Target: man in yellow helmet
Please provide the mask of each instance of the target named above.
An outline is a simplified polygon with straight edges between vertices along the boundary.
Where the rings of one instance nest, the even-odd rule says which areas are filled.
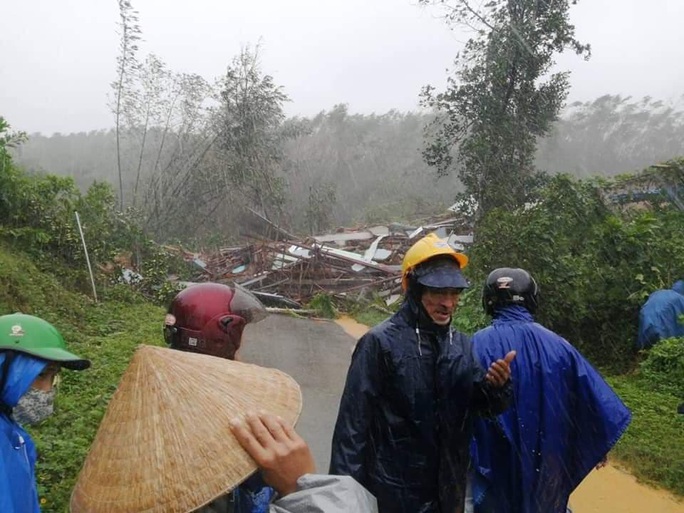
[[[402,282],[406,298],[400,310],[390,318],[372,329],[360,339],[353,353],[332,442],[331,474],[350,475],[377,497],[379,513],[447,513],[462,512],[464,505],[472,421],[475,414],[495,415],[507,408],[510,397],[510,363],[516,355],[513,351],[495,362],[486,371],[474,360],[469,337],[451,329],[451,319],[462,291],[469,286],[461,271],[469,260],[433,233],[416,242],[407,252],[402,267]]]

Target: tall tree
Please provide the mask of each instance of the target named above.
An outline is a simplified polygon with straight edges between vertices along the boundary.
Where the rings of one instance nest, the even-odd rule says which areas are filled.
[[[277,174],[283,159],[283,142],[292,135],[285,130],[283,104],[289,99],[280,86],[276,85],[272,77],[261,72],[258,47],[253,50],[245,47],[233,61],[220,84],[217,139],[216,143],[219,156],[223,163],[223,177],[226,182],[241,191],[252,206],[268,216],[278,216],[283,200],[284,182]]]
[[[578,0],[490,0],[477,9],[467,0],[419,0],[423,4],[436,4],[446,9],[448,22],[467,26],[476,31],[456,60],[457,72],[449,78],[447,91],[438,93],[429,85],[422,92],[422,104],[438,112],[437,120],[426,128],[426,141],[423,153],[426,162],[437,169],[438,174],[445,175],[455,169],[465,188],[465,196],[475,202],[479,214],[495,207],[513,208],[525,202],[536,175],[534,161],[537,139],[548,133],[565,101],[569,85],[569,72],[549,73],[554,63],[554,56],[568,49],[586,58],[590,56],[590,47],[575,40],[575,29],[568,19],[569,6]]]
[[[138,24],[138,13],[132,6],[129,0],[118,0],[119,7],[120,21],[118,25],[120,38],[119,49],[120,53],[117,59],[117,79],[111,85],[114,91],[114,100],[111,107],[115,116],[116,147],[117,155],[117,165],[119,184],[120,207],[123,211],[124,203],[123,168],[121,157],[121,139],[124,121],[124,113],[134,111],[126,106],[135,100],[135,89],[130,87],[135,78],[136,71],[139,66],[136,56],[138,48],[137,43],[141,37],[141,31]]]

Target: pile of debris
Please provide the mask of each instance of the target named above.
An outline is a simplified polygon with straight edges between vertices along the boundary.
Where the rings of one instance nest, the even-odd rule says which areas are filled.
[[[254,242],[244,246],[223,248],[209,254],[182,253],[186,260],[193,263],[197,269],[196,281],[235,282],[251,290],[268,306],[283,306],[296,308],[321,293],[347,299],[357,299],[371,293],[377,294],[390,304],[401,296],[401,263],[407,249],[423,235],[433,232],[446,239],[455,249],[464,250],[474,240],[462,218],[450,212],[441,219],[434,219],[418,227],[396,224],[350,229],[339,229],[335,232],[298,240],[281,230],[274,230],[271,223],[265,220],[262,234],[253,227],[247,235]]]

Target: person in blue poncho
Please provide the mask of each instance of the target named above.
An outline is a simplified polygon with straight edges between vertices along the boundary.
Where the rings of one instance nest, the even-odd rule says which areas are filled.
[[[652,293],[641,308],[639,318],[639,330],[637,344],[641,350],[652,346],[660,340],[673,337],[684,337],[684,323],[679,322],[679,317],[684,315],[684,280],[679,280],[669,289],[659,290]]]
[[[90,362],[67,351],[63,337],[52,325],[41,319],[30,315],[13,314],[0,316],[0,513],[39,513],[40,509],[35,477],[36,451],[33,441],[22,425],[37,424],[52,414],[55,394],[54,384],[61,368],[81,370],[90,367]]]
[[[514,349],[517,355],[512,371],[514,393],[511,407],[495,419],[476,419],[474,426],[474,436],[472,446],[472,498],[475,513],[565,513],[570,495],[591,470],[604,464],[608,453],[624,432],[631,420],[631,413],[601,376],[575,348],[563,338],[533,320],[538,302],[538,287],[531,275],[523,269],[501,268],[490,272],[483,289],[483,308],[493,318],[492,325],[473,335],[473,352],[483,366],[501,354]]]

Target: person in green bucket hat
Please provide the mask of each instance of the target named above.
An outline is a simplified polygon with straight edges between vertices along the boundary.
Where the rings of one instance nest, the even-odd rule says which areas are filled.
[[[84,370],[90,366],[90,361],[68,351],[63,338],[56,328],[44,320],[34,316],[16,313],[0,316],[0,511],[4,513],[29,513],[40,512],[35,476],[36,448],[31,438],[21,425],[38,423],[52,414],[55,394],[54,386],[61,368],[73,370]]]

